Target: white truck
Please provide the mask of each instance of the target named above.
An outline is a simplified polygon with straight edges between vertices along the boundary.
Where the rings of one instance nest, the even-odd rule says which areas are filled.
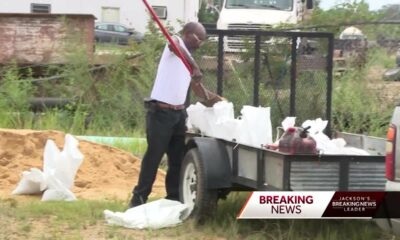
[[[226,30],[263,30],[270,29],[279,24],[296,24],[304,19],[307,14],[313,7],[313,0],[223,0],[220,9],[219,17],[217,23],[217,29]],[[237,37],[233,36],[229,36],[226,40],[225,51],[230,52],[239,52],[243,47],[243,41]]]

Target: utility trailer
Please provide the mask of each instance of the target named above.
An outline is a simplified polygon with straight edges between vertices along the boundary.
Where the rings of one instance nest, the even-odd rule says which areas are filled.
[[[271,118],[273,123],[281,122],[285,116],[296,116],[303,120],[320,117],[329,121],[325,132],[332,137],[344,138],[348,146],[360,148],[371,154],[367,156],[356,155],[288,154],[273,150],[249,146],[232,141],[203,136],[198,133],[187,133],[186,144],[186,151],[182,165],[180,177],[180,200],[184,203],[189,205],[189,214],[200,220],[204,219],[214,213],[217,206],[218,199],[226,197],[230,192],[239,190],[264,191],[379,191],[384,189],[385,181],[385,139],[350,133],[341,133],[331,134],[330,123],[331,115],[332,66],[333,46],[333,33],[277,32],[255,31],[232,31],[212,30],[208,32],[218,37],[218,49],[217,92],[229,99],[235,99],[234,92],[230,89],[224,74],[224,62],[223,39],[228,35],[254,35],[254,58],[250,61],[254,70],[252,77],[254,81],[253,88],[252,105],[256,106],[261,105],[268,106],[272,105],[264,102],[268,95],[262,87],[263,72],[269,72],[268,76],[277,84],[270,87],[275,91],[272,100],[281,101],[280,109],[276,103],[271,107]],[[268,55],[274,46],[264,46],[263,41],[264,36],[268,39],[279,38],[275,42],[280,43],[289,40],[290,63],[287,67],[290,73],[286,76],[274,79],[268,66],[273,58]],[[297,44],[305,39],[309,41],[317,41],[318,49],[314,49],[311,53],[301,48],[302,44]],[[288,95],[287,107],[283,103],[283,99],[278,96],[284,92]],[[312,94],[309,99],[302,94]],[[279,114],[281,109],[287,109],[283,114]],[[313,59],[318,59],[318,64],[313,63]],[[315,97],[314,90],[321,94]],[[309,59],[308,63],[304,64],[304,59]],[[302,84],[307,84],[307,88],[302,88]],[[303,104],[307,104],[308,108],[304,108]],[[282,118],[273,119],[277,115]],[[282,49],[282,45],[276,48]],[[247,63],[242,61],[242,65]]]
[[[238,190],[261,191],[383,191],[386,183],[385,172],[385,139],[353,134],[342,133],[338,134],[345,139],[352,146],[368,151],[371,155],[367,156],[355,155],[334,155],[288,154],[273,150],[252,147],[234,142],[187,133],[186,154],[182,165],[180,187],[181,200],[190,207],[196,217],[204,217],[214,212],[219,198],[225,198],[229,192]]]

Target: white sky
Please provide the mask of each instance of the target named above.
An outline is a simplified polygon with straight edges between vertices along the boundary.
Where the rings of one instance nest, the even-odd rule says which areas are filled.
[[[369,9],[372,10],[377,10],[381,8],[383,6],[389,4],[400,4],[400,0],[365,0],[369,5]],[[331,7],[344,2],[348,2],[348,0],[321,0],[320,7],[325,10],[331,8]]]

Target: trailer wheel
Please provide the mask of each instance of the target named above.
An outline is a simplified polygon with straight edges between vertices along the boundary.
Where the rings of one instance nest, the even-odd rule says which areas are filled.
[[[185,156],[182,164],[180,178],[180,198],[181,202],[189,206],[187,213],[184,217],[190,217],[195,219],[198,223],[202,223],[215,212],[217,207],[218,193],[218,189],[206,189],[205,184],[206,178],[204,168],[198,152],[197,148],[193,148],[188,151]]]

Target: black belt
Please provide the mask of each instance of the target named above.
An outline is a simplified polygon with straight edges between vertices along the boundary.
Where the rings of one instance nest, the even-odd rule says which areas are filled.
[[[166,103],[156,101],[155,103],[157,107],[164,109],[178,110],[182,110],[186,107],[185,106],[184,104],[178,105],[174,105]]]
[[[144,101],[144,103],[145,107],[149,109],[154,108],[164,109],[175,110],[181,110],[185,109],[185,105],[184,104],[178,105],[174,105],[163,102],[158,101],[153,99],[148,99],[147,97]]]

